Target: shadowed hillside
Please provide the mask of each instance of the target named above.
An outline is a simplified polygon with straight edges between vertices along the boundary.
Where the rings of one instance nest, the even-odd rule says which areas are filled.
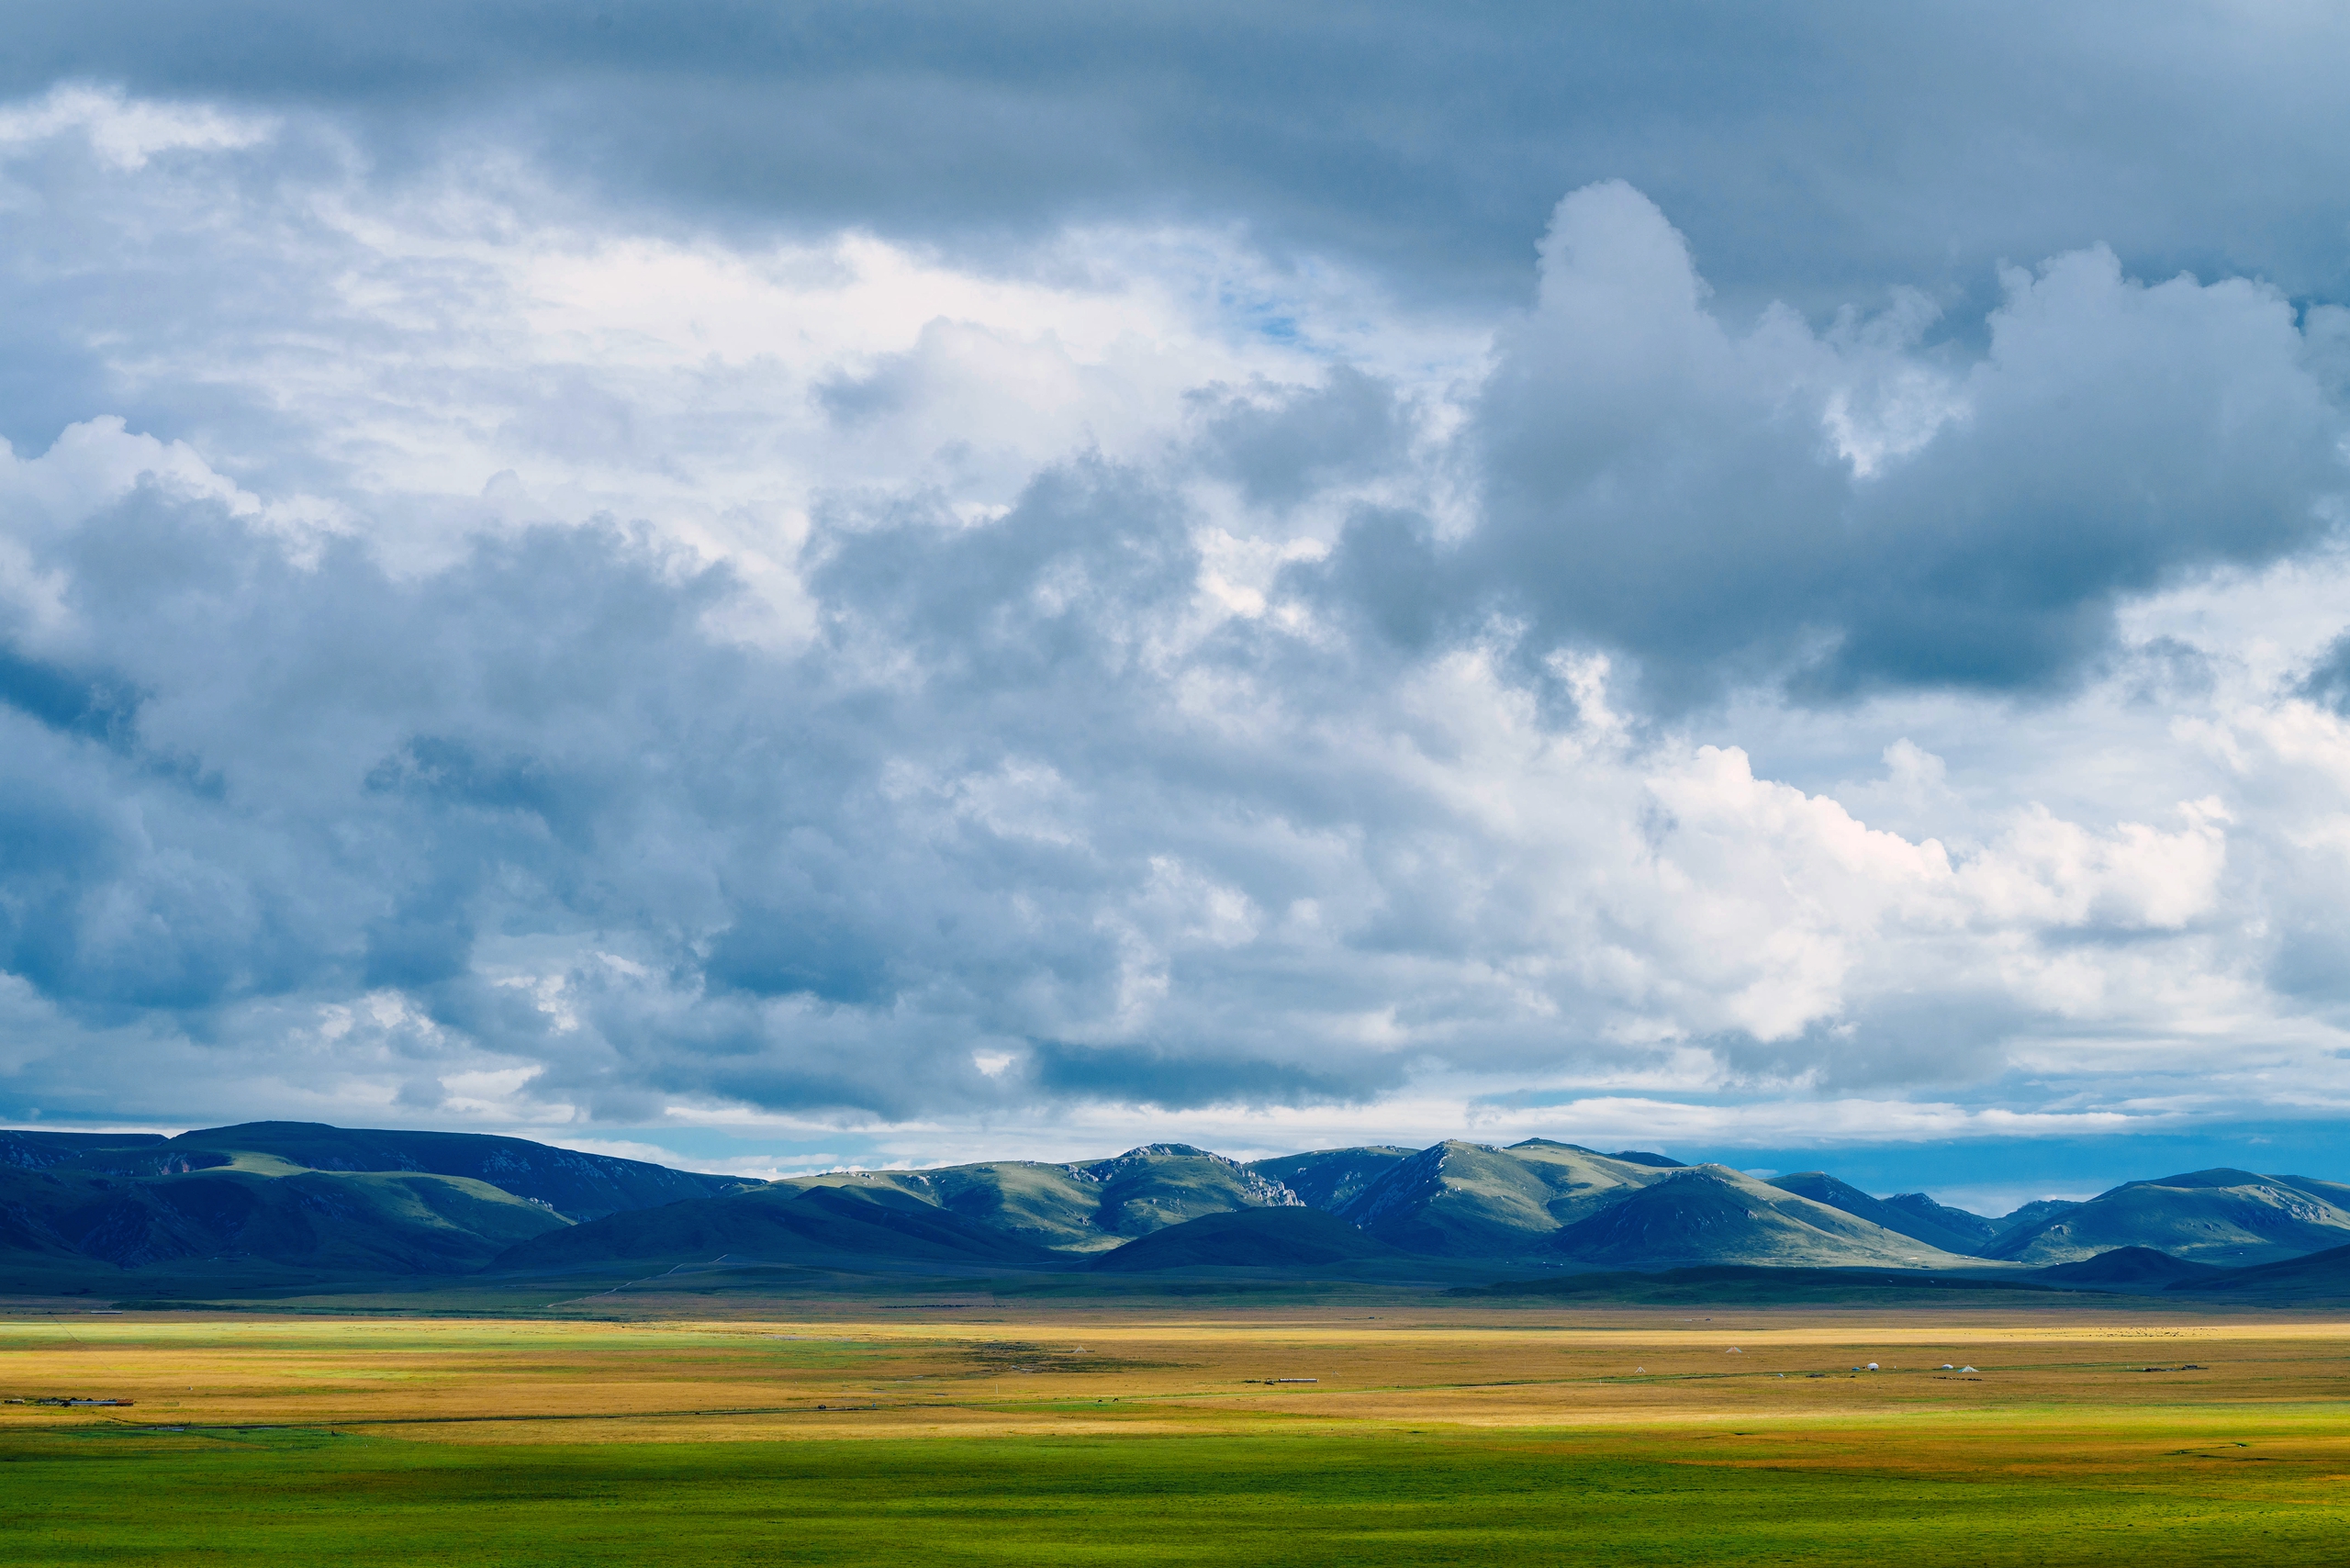
[[[162,1160],[247,1151],[273,1155],[296,1165],[325,1171],[417,1171],[487,1182],[515,1195],[545,1204],[566,1217],[578,1220],[761,1184],[744,1179],[685,1171],[642,1161],[560,1148],[519,1138],[487,1135],[347,1129],[319,1124],[263,1122],[192,1132],[166,1141],[152,1152]]]
[[[161,1134],[82,1134],[0,1128],[0,1166],[28,1170],[39,1170],[82,1161],[94,1155],[125,1154],[158,1147],[168,1141]]]
[[[256,1261],[327,1273],[448,1274],[471,1272],[516,1242],[569,1227],[554,1211],[478,1181],[411,1172],[329,1174],[248,1157],[234,1164],[130,1181],[67,1170],[0,1170],[0,1273],[29,1264],[47,1270],[98,1264],[122,1271]]]
[[[1797,1194],[1787,1193],[1725,1167],[1701,1166],[1681,1170],[1557,1233],[1551,1249],[1576,1261],[1603,1266],[1655,1268],[1726,1264],[1819,1267],[1884,1265],[1912,1269],[1964,1266],[1966,1260]]]
[[[1092,1265],[1098,1271],[1137,1272],[1196,1267],[1322,1268],[1368,1259],[1395,1258],[1401,1254],[1341,1219],[1315,1208],[1281,1207],[1207,1215],[1158,1231],[1099,1257]]]
[[[2265,1304],[2350,1303],[2350,1244],[2310,1255],[2178,1282],[2169,1287],[2172,1292],[2207,1300],[2238,1300]]]
[[[1964,1255],[1975,1252],[1992,1234],[1989,1222],[1970,1215],[1964,1217],[1977,1221],[1981,1232],[1973,1227],[1955,1228],[1923,1216],[1915,1206],[1875,1198],[1824,1172],[1813,1171],[1775,1178],[1768,1184],[1829,1206],[1942,1251]],[[1943,1210],[1945,1214],[1959,1215],[1964,1211]]]
[[[1702,1267],[2034,1271],[2045,1288],[2135,1293],[2242,1289],[2247,1299],[2318,1299],[2336,1286],[2325,1270],[2230,1287],[2201,1277],[2199,1266],[2281,1263],[2350,1239],[2350,1185],[2224,1169],[2125,1184],[2083,1204],[2052,1199],[2023,1205],[2006,1225],[1910,1193],[1880,1199],[1819,1170],[1761,1182],[1721,1165],[1687,1166],[1646,1149],[1610,1153],[1540,1137],[1501,1148],[1452,1139],[1416,1152],[1387,1145],[1324,1150],[1245,1163],[1186,1144],[1150,1144],[1098,1160],[981,1162],[924,1170],[836,1171],[768,1185],[556,1148],[517,1138],[257,1122],[175,1137],[0,1130],[0,1288],[79,1287],[166,1295],[203,1279],[230,1289],[418,1276],[554,1273],[619,1265],[648,1271],[732,1258],[759,1267],[990,1269],[1142,1276],[1192,1267],[1311,1271],[1410,1257],[1453,1271],[1669,1270]]]
[[[1395,1146],[1373,1146],[1310,1152],[1252,1162],[1249,1169],[1289,1188],[1305,1205],[1335,1213],[1347,1205],[1367,1187],[1398,1165],[1413,1158],[1418,1151]]]
[[[1020,1267],[1052,1263],[1054,1253],[887,1188],[776,1187],[606,1216],[514,1247],[495,1260],[500,1272],[559,1273],[587,1266],[617,1262],[647,1268],[725,1258],[739,1261],[826,1264],[890,1261]]]
[[[1923,1193],[1897,1193],[1883,1200],[1884,1204],[1922,1224],[1964,1241],[1966,1250],[1978,1250],[1991,1242],[2009,1223],[1938,1203]],[[1919,1234],[1905,1228],[1904,1234]]]
[[[2009,1214],[1995,1220],[1995,1238],[2035,1226],[2051,1218],[2081,1205],[2076,1200],[2051,1199],[2031,1200]]]
[[[2117,1249],[2083,1260],[2047,1267],[2036,1271],[2036,1278],[2074,1287],[2151,1292],[2174,1288],[2187,1282],[2214,1279],[2225,1271],[2210,1266],[2187,1261],[2151,1249],[2136,1246]]]
[[[478,1270],[512,1245],[568,1226],[571,1218],[743,1188],[744,1182],[492,1136],[342,1129],[317,1124],[257,1123],[178,1135],[76,1135],[22,1130],[0,1134],[0,1283],[12,1275],[30,1289],[37,1282],[79,1273],[98,1281],[120,1271],[140,1271],[160,1288],[171,1279],[214,1275],[257,1279],[458,1274]]]

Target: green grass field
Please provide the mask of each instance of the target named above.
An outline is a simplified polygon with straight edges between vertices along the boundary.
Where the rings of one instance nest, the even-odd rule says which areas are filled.
[[[2334,1564],[2350,1551],[2350,1321],[2019,1313],[1585,1313],[1438,1304],[1398,1314],[1099,1309],[971,1321],[962,1307],[914,1314],[598,1322],[30,1312],[0,1322],[0,1564],[341,1564],[1235,1563],[1948,1564]]]
[[[881,1440],[464,1447],[290,1431],[243,1434],[15,1436],[0,1449],[0,1559],[12,1563],[425,1564],[1113,1563],[1480,1563],[1572,1557],[1596,1563],[2265,1563],[2341,1561],[2344,1510],[2199,1473],[2165,1485],[1839,1473],[1659,1454],[1655,1443],[1570,1436],[1231,1437],[926,1441]]]

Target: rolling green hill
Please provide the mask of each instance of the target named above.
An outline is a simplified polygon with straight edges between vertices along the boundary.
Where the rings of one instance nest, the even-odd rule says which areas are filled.
[[[1910,1270],[1963,1267],[1969,1260],[1830,1206],[1716,1164],[1678,1170],[1561,1230],[1550,1241],[1551,1249],[1578,1262],[1600,1266],[1660,1268],[1725,1264],[1817,1267],[1890,1266]]]
[[[1665,1170],[1617,1160],[1575,1146],[1532,1138],[1505,1149],[1459,1141],[1442,1142],[1389,1168],[1336,1212],[1365,1232],[1405,1251],[1456,1257],[1527,1257],[1541,1250],[1553,1232],[1670,1175]]]
[[[1418,1151],[1396,1146],[1372,1146],[1309,1152],[1251,1162],[1248,1169],[1285,1186],[1306,1205],[1336,1213],[1395,1166],[1413,1158]]]
[[[1963,1255],[1974,1253],[1996,1234],[1989,1221],[1968,1214],[1963,1217],[1977,1222],[1975,1227],[1955,1228],[1921,1215],[1915,1205],[1878,1199],[1820,1170],[1774,1178],[1769,1184],[1833,1208],[1942,1251]],[[1931,1206],[1944,1215],[1960,1215],[1964,1212],[1943,1209],[1938,1204]],[[1920,1193],[1909,1196],[1930,1204]]]
[[[797,1179],[789,1185],[893,1191],[1036,1246],[1096,1251],[1202,1215],[1248,1208],[1298,1205],[1300,1199],[1285,1185],[1230,1159],[1184,1144],[1153,1144],[1102,1160],[1059,1165],[1022,1161],[991,1162],[915,1171],[838,1172]]]
[[[0,1132],[0,1284],[48,1289],[62,1279],[123,1291],[136,1274],[151,1291],[196,1277],[247,1282],[473,1272],[515,1244],[566,1228],[573,1219],[741,1188],[744,1182],[493,1136],[341,1129],[314,1123],[257,1123],[179,1135],[72,1135],[38,1130]]]
[[[479,1135],[337,1128],[314,1123],[254,1123],[164,1137],[0,1129],[0,1289],[50,1289],[62,1280],[130,1295],[202,1278],[252,1285],[581,1269],[733,1258],[844,1269],[940,1265],[1070,1272],[1095,1259],[1113,1275],[1201,1266],[1314,1270],[1404,1255],[1469,1268],[1659,1270],[1722,1267],[2054,1270],[2052,1287],[2141,1291],[2203,1286],[2193,1265],[2266,1265],[2350,1243],[2350,1185],[2223,1169],[2125,1184],[2084,1204],[2043,1199],[1996,1221],[1912,1193],[1880,1199],[1819,1170],[1760,1182],[1730,1169],[1532,1137],[1505,1148],[1454,1139],[1417,1151],[1384,1145],[1313,1151],[1246,1164],[1187,1144],[1150,1144],[1109,1159],[1063,1163],[996,1160],[922,1170],[837,1171],[768,1185]]]
[[[152,1177],[228,1167],[247,1157],[263,1157],[290,1168],[331,1172],[414,1172],[484,1182],[575,1220],[760,1185],[745,1179],[689,1172],[640,1161],[581,1152],[500,1136],[339,1128],[319,1123],[263,1122],[191,1131],[168,1139],[158,1135],[67,1135],[0,1130],[0,1167],[74,1171],[112,1178]]]
[[[645,1269],[726,1258],[733,1261],[825,1265],[916,1262],[931,1265],[1040,1266],[1056,1261],[1056,1254],[887,1187],[778,1186],[610,1215],[523,1242],[497,1258],[495,1267],[503,1273],[557,1274],[615,1262]]]
[[[1398,1251],[1330,1214],[1311,1207],[1272,1207],[1206,1215],[1159,1230],[1098,1257],[1091,1267],[1100,1271],[1139,1272],[1198,1267],[1322,1268],[1361,1260],[1399,1257]]]
[[[2263,1304],[2350,1303],[2350,1243],[2320,1252],[2176,1282],[2168,1287],[2169,1291],[2209,1300],[2240,1300]]]
[[[509,1246],[569,1225],[550,1209],[477,1181],[415,1172],[329,1173],[250,1159],[194,1171],[127,1179],[71,1170],[0,1170],[0,1281],[25,1271],[185,1272],[194,1265],[218,1270],[257,1262],[320,1274],[458,1274],[478,1270]]]
[[[2177,1287],[2185,1282],[2216,1278],[2224,1271],[2210,1266],[2184,1260],[2149,1248],[2133,1246],[2110,1250],[2080,1261],[2049,1266],[2035,1271],[2038,1279],[2074,1287],[2139,1292],[2161,1291]]]
[[[2078,1201],[2049,1198],[2030,1201],[2006,1215],[1994,1220],[1994,1238],[2038,1225],[2046,1220],[2079,1206]]]
[[[160,1134],[83,1134],[19,1129],[0,1129],[0,1166],[36,1170],[77,1162],[96,1155],[124,1155],[162,1145],[167,1140]]]
[[[249,1152],[274,1156],[295,1165],[321,1171],[416,1171],[489,1182],[514,1195],[546,1204],[567,1218],[577,1220],[760,1185],[744,1179],[685,1171],[641,1161],[565,1149],[518,1138],[487,1135],[347,1129],[319,1124],[263,1122],[185,1133],[162,1144],[151,1152],[164,1163]]]
[[[2338,1206],[2328,1194],[2350,1196],[2336,1184],[2219,1169],[2123,1184],[2082,1204],[2004,1233],[1983,1252],[1985,1257],[2042,1265],[2077,1261],[2122,1247],[2147,1247],[2177,1258],[2232,1267],[2266,1263],[2350,1243],[2350,1207]]]
[[[1964,1242],[1966,1250],[1977,1250],[1990,1244],[2009,1223],[1938,1203],[1923,1193],[1897,1193],[1881,1201],[1887,1207],[1900,1212],[1922,1225],[1930,1226]],[[1904,1234],[1918,1234],[1905,1229]]]

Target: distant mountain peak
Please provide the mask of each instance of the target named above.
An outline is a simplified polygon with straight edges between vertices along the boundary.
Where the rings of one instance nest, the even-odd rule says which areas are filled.
[[[2350,1243],[2350,1192],[2223,1168],[2121,1184],[2085,1203],[2047,1211],[2034,1221],[2009,1226],[1983,1253],[1987,1257],[2041,1265],[2086,1260],[2110,1250],[2143,1246],[2186,1260],[2233,1267],[2260,1264]]]
[[[1882,1200],[1822,1170],[1762,1181],[1717,1162],[1684,1164],[1642,1149],[1607,1154],[1551,1138],[1324,1149],[1245,1163],[1186,1142],[1151,1142],[1106,1159],[1065,1164],[1011,1160],[912,1170],[834,1171],[771,1185],[682,1171],[493,1135],[338,1128],[310,1122],[258,1122],[161,1137],[0,1129],[0,1252],[23,1270],[162,1270],[166,1280],[228,1268],[358,1274],[469,1272],[505,1247],[509,1266],[736,1255],[847,1266],[862,1256],[976,1267],[1073,1269],[1143,1238],[1180,1231],[1103,1268],[1321,1266],[1393,1250],[1426,1257],[1641,1269],[1702,1266],[1951,1268],[1959,1256],[2043,1267],[2062,1288],[2218,1289],[2196,1266],[2235,1268],[2343,1248],[2272,1285],[2278,1292],[2332,1291],[2350,1250],[2350,1184],[2220,1168],[2119,1185],[2087,1204],[2042,1199],[1998,1223],[1910,1193]]]

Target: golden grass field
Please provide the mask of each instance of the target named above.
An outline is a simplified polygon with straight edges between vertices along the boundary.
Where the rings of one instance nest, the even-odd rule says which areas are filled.
[[[962,1455],[1107,1450],[1120,1439],[1270,1439],[1273,1448],[1196,1447],[1200,1454],[1269,1453],[1326,1439],[1330,1452],[1396,1455],[1411,1443],[1526,1443],[1587,1459],[1855,1484],[1970,1482],[2063,1489],[2067,1498],[2183,1498],[2197,1507],[2252,1506],[2300,1529],[2322,1516],[2350,1547],[2350,1318],[2276,1316],[2237,1319],[2161,1314],[1565,1311],[1411,1305],[1346,1311],[1004,1310],[975,1307],[604,1322],[65,1313],[0,1317],[0,1396],[133,1399],[131,1407],[0,1404],[0,1448],[84,1434],[308,1432],[396,1444],[400,1451],[693,1445],[793,1444],[891,1453],[891,1463],[954,1473]],[[2238,1558],[2117,1534],[2140,1561],[2327,1561],[2301,1534]],[[2106,1556],[2031,1555],[2028,1538],[2007,1561],[2107,1561]],[[95,1562],[80,1556],[12,1557],[0,1540],[0,1561]],[[1624,1561],[1730,1561],[1731,1557],[1633,1555]]]
[[[1763,1432],[1804,1445],[1864,1443],[1888,1460],[1915,1449],[1920,1462],[2111,1464],[2189,1439],[2237,1442],[2256,1426],[2265,1444],[2350,1458],[2350,1320],[1918,1316],[1818,1313],[1564,1313],[1408,1309],[1376,1314],[1224,1313],[1200,1317],[1065,1311],[1021,1317],[890,1315],[890,1320],[790,1316],[618,1323],[72,1315],[0,1320],[0,1396],[134,1399],[132,1408],[0,1405],[0,1429],[69,1425],[324,1426],[440,1441],[709,1440],[1250,1429],[1576,1427],[1721,1437]],[[2103,1460],[2079,1450],[2091,1433]]]

